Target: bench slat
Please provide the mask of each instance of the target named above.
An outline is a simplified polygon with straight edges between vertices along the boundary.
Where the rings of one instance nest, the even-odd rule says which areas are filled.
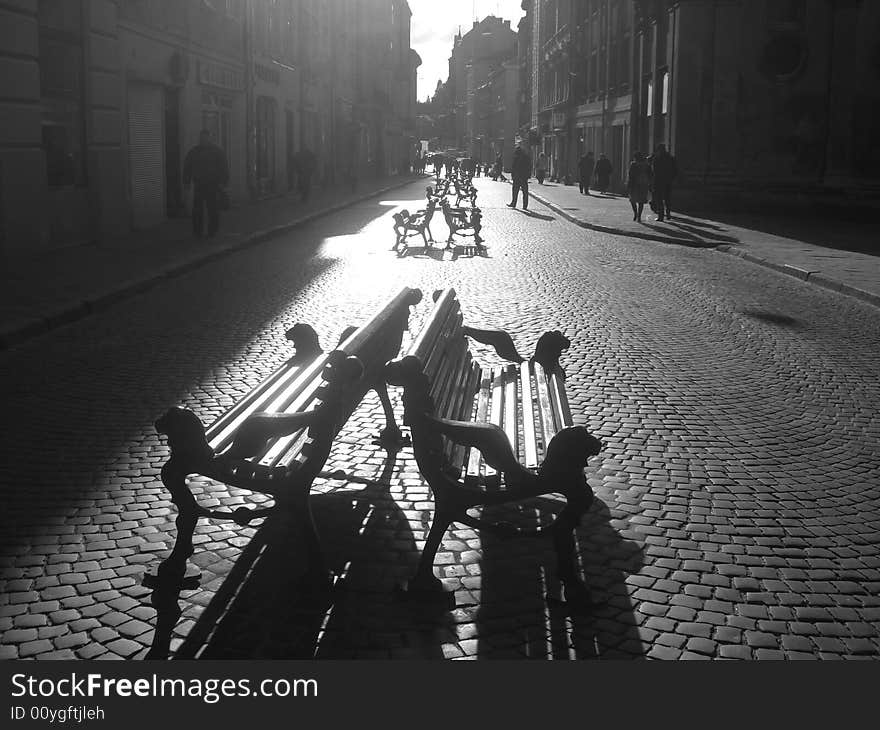
[[[408,354],[416,357],[424,364],[437,337],[452,310],[458,310],[459,304],[456,298],[454,289],[443,290],[435,304],[434,308],[425,323],[423,327],[410,349]]]
[[[538,396],[538,407],[543,440],[542,447],[542,457],[546,452],[547,446],[557,431],[553,413],[549,390],[544,369],[540,364],[535,363],[534,370]]]
[[[258,411],[275,412],[285,411],[294,412],[288,408],[292,402],[298,402],[297,397],[312,386],[316,387],[323,382],[321,375],[330,355],[324,354],[300,371],[292,381],[283,381],[278,389],[274,389],[263,398],[252,402],[245,408],[231,421],[209,442],[217,453],[221,453],[232,443],[235,433],[247,417]]]
[[[551,397],[554,410],[557,415],[556,421],[562,429],[573,425],[573,420],[571,414],[570,407],[564,383],[558,373],[555,373],[550,376],[548,383],[550,387]]]
[[[238,417],[242,411],[255,402],[265,402],[272,398],[274,394],[298,376],[302,369],[302,365],[292,366],[285,363],[280,366],[264,381],[251,391],[241,400],[236,403],[227,411],[218,417],[206,430],[206,437],[210,443],[230,422]],[[212,447],[216,448],[213,443]]]
[[[514,455],[519,459],[518,438],[518,427],[517,418],[518,414],[517,401],[517,389],[518,379],[517,375],[518,367],[515,365],[508,365],[505,370],[504,379],[504,429],[510,443]]]
[[[466,383],[469,373],[472,356],[468,349],[465,346],[453,369],[450,384],[452,394],[442,412],[444,418],[456,420],[458,412],[464,392]]]
[[[461,333],[462,317],[461,312],[455,311],[444,324],[427,356],[427,361],[423,361],[423,371],[428,378],[433,383],[439,375],[448,357],[448,352],[454,342],[464,335]]]
[[[452,396],[443,412],[443,417],[452,420],[461,420],[462,401],[466,398],[472,400],[472,393],[468,393],[468,384],[471,374],[472,356],[468,348],[465,348],[463,357],[458,367],[452,385]],[[451,459],[455,443],[447,439],[444,449],[444,456],[448,463]]]
[[[523,363],[520,372],[521,398],[523,414],[523,449],[525,457],[525,467],[534,468],[538,466],[538,462],[533,404],[534,391],[532,384],[532,366],[528,363]]]
[[[502,366],[496,366],[493,370],[493,377],[491,393],[490,412],[489,422],[503,429],[504,397],[504,371]],[[498,476],[496,470],[487,464],[485,464],[485,474],[487,481],[492,481],[497,483]]]
[[[478,396],[476,414],[474,420],[475,422],[486,423],[488,418],[489,396],[491,391],[492,381],[492,371],[488,368],[483,368],[480,373],[480,388]],[[479,478],[480,474],[480,466],[481,456],[479,451],[475,448],[469,448],[468,451],[466,477],[471,480],[475,480]]]
[[[475,396],[479,388],[480,368],[478,363],[471,360],[465,388],[465,395],[463,399],[456,420],[472,421],[474,416],[474,410]],[[456,443],[450,458],[451,471],[458,479],[467,461],[467,447]]]
[[[435,378],[435,387],[432,391],[436,414],[445,417],[448,405],[457,384],[456,382],[461,365],[467,352],[467,344],[462,336],[458,339],[449,343],[449,348],[444,358],[444,362]]]

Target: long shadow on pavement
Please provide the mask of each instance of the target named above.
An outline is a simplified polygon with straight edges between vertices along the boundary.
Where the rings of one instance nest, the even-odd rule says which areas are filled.
[[[237,581],[231,575],[217,595],[216,605],[207,608],[176,655],[181,658],[234,659],[442,658],[440,644],[451,632],[447,607],[414,603],[394,590],[414,570],[418,555],[410,524],[390,492],[397,456],[390,453],[381,474],[363,489],[342,489],[312,496],[312,508],[329,567],[338,579],[330,592],[311,592],[299,580],[306,567],[299,559],[299,536],[291,524],[266,524],[253,539],[244,565],[236,565]]]
[[[481,534],[482,546],[480,607],[476,616],[477,658],[522,659],[633,659],[643,657],[643,649],[626,583],[626,575],[638,572],[644,562],[640,544],[622,538],[613,526],[608,506],[597,497],[576,533],[582,576],[590,587],[594,607],[578,612],[557,599],[559,587],[555,574],[555,557],[549,535],[536,538],[499,539],[491,535]],[[544,497],[505,507],[503,519],[515,523],[547,526],[562,503]]]

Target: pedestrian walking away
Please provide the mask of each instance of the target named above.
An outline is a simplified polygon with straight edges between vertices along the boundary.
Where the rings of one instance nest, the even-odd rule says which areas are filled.
[[[306,202],[310,195],[312,177],[317,167],[317,159],[314,154],[308,147],[303,146],[297,155],[298,189],[300,193],[302,202]]]
[[[531,171],[531,166],[528,155],[521,147],[517,146],[514,152],[512,168],[512,178],[513,182],[512,195],[512,200],[507,207],[516,208],[518,197],[521,189],[523,196],[523,209],[527,211],[529,198],[528,187],[528,181]]]
[[[596,163],[595,169],[596,183],[599,190],[604,194],[608,190],[613,169],[610,161],[604,153],[600,153],[599,159]]]
[[[644,206],[648,201],[652,179],[652,172],[643,152],[635,152],[633,160],[630,165],[627,181],[627,190],[633,213],[633,220],[641,222]]]
[[[183,168],[183,183],[187,190],[191,183],[193,187],[192,210],[192,220],[193,232],[196,237],[202,237],[205,214],[207,211],[207,236],[212,239],[217,233],[219,226],[220,197],[229,179],[228,161],[223,150],[212,141],[210,130],[201,130],[199,137],[199,143],[188,152],[185,158]]]
[[[539,184],[542,185],[547,173],[547,158],[545,153],[541,152],[538,157],[536,165],[536,177]]]
[[[667,150],[665,144],[659,144],[652,160],[653,186],[653,195],[654,207],[657,214],[657,220],[662,222],[666,218],[672,217],[670,212],[672,185],[677,175],[677,165],[675,159]]]
[[[579,189],[582,194],[589,195],[589,190],[595,166],[595,159],[592,151],[587,151],[580,159],[578,164],[579,182]]]

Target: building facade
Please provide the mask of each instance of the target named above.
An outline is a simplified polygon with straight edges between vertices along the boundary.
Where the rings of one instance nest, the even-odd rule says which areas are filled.
[[[526,14],[520,24],[518,57],[525,94],[520,113],[521,129],[528,129],[533,152],[546,152],[552,178],[574,183],[577,157],[587,151],[607,154],[614,168],[613,189],[623,190],[628,163],[635,151],[651,152],[662,142],[677,156],[682,175],[678,184],[703,189],[757,189],[868,192],[878,189],[878,154],[872,131],[877,129],[880,91],[880,5],[862,0],[522,0]]]
[[[475,21],[471,29],[463,35],[459,32],[455,37],[453,48],[449,61],[449,71],[448,90],[453,132],[452,146],[475,156],[479,153],[479,133],[478,90],[486,84],[491,74],[501,68],[505,61],[515,57],[517,36],[510,26],[510,22],[494,16],[489,16],[480,21]]]
[[[234,205],[286,192],[296,185],[296,153],[308,146],[319,160],[315,183],[322,185],[346,184],[354,179],[406,171],[415,145],[415,72],[420,60],[410,47],[410,9],[403,0],[17,0],[0,6],[0,253],[18,255],[85,243],[123,241],[131,230],[148,229],[188,212],[181,178],[183,158],[205,128],[225,151],[230,165],[229,195]]]

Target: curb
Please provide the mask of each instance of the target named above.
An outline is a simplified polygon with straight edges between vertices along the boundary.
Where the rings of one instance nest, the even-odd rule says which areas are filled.
[[[559,206],[534,193],[530,189],[528,197],[533,198],[568,220],[584,228],[614,235],[621,235],[629,237],[688,246],[694,248],[709,248],[725,253],[778,272],[841,294],[850,296],[880,308],[880,295],[844,283],[826,276],[819,271],[807,270],[788,264],[781,264],[735,248],[723,243],[706,245],[683,239],[631,232],[621,229],[587,223]]]
[[[747,252],[735,249],[727,244],[715,247],[716,251],[732,255],[747,261],[818,286],[837,293],[847,295],[874,306],[880,307],[880,294],[871,292],[849,285],[827,276],[818,271],[806,270],[787,264],[780,264]]]
[[[350,206],[407,185],[419,179],[415,178],[393,184],[303,215],[286,223],[247,234],[240,240],[215,249],[205,251],[203,255],[169,266],[144,278],[125,281],[81,300],[63,304],[50,313],[36,317],[24,316],[5,325],[0,332],[0,351],[8,349],[59,327],[81,319],[91,314],[104,311],[116,303],[144,292],[162,281],[188,272],[233,253],[269,240],[323,217],[340,211]]]

